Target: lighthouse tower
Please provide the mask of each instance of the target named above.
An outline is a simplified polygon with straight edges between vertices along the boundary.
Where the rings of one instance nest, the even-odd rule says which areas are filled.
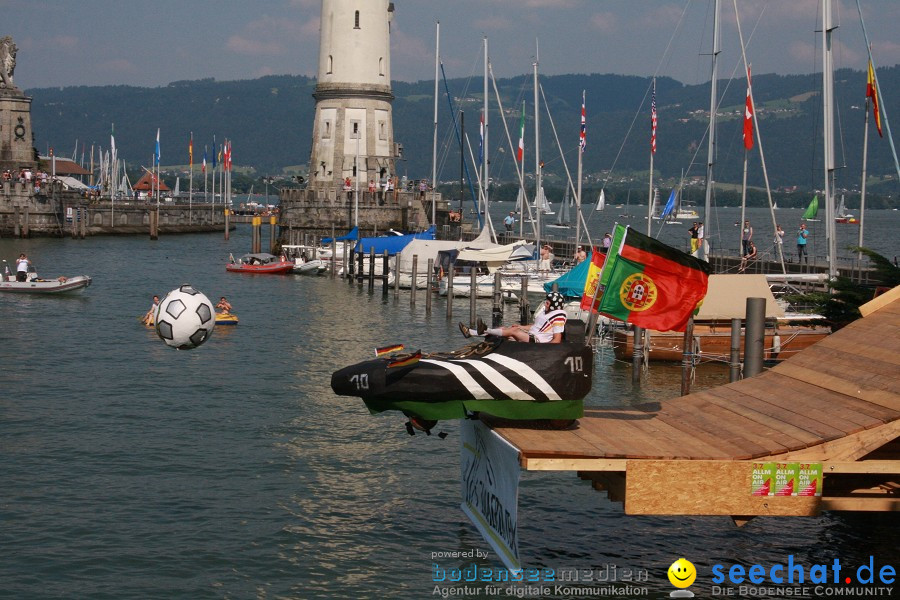
[[[387,0],[322,0],[320,50],[317,85],[315,90],[316,108],[309,168],[309,188],[316,190],[340,189],[340,185],[348,176],[356,186],[358,169],[360,190],[365,190],[369,180],[394,176],[394,149],[391,104],[394,97],[391,91],[390,66],[390,29],[395,5]]]

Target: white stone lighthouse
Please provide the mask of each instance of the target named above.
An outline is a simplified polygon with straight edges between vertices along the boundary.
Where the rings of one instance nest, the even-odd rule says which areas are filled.
[[[391,91],[390,66],[390,32],[394,6],[387,0],[322,0],[319,68],[315,93],[316,109],[309,169],[309,188],[318,190],[340,189],[340,183],[350,176],[355,188],[358,164],[360,190],[365,190],[369,180],[394,176],[395,150],[393,134],[391,104],[394,97]]]

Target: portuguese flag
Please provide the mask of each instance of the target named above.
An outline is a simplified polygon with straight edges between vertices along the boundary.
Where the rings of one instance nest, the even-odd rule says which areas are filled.
[[[706,295],[708,282],[709,264],[623,225],[616,225],[613,242],[601,275],[600,285],[603,292],[599,308],[601,314],[648,329],[684,331],[688,320]]]

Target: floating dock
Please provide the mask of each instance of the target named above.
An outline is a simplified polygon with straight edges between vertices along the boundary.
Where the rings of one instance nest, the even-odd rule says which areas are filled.
[[[753,516],[813,516],[824,510],[861,511],[900,511],[900,286],[862,307],[862,318],[758,376],[678,398],[633,407],[585,409],[585,416],[571,430],[555,431],[494,426],[493,430],[518,449],[521,468],[532,471],[571,471],[592,482],[593,488],[607,491],[610,500],[623,502],[626,515],[729,515],[740,524]],[[769,495],[754,487],[761,473],[789,470],[818,473],[819,495],[804,496],[793,486],[794,495]]]

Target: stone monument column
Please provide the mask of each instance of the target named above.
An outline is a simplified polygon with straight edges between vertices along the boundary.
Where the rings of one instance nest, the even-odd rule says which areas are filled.
[[[8,169],[14,172],[26,167],[34,169],[37,165],[34,154],[30,107],[32,99],[27,97],[13,82],[13,76],[17,48],[11,36],[0,37],[0,171]]]
[[[390,82],[390,29],[394,8],[393,2],[386,0],[322,0],[320,50],[317,85],[315,91],[316,107],[309,167],[309,190],[341,190],[341,182],[348,177],[356,184],[355,167],[358,155],[360,192],[365,190],[369,179],[393,176],[395,155],[391,106],[393,98]]]

